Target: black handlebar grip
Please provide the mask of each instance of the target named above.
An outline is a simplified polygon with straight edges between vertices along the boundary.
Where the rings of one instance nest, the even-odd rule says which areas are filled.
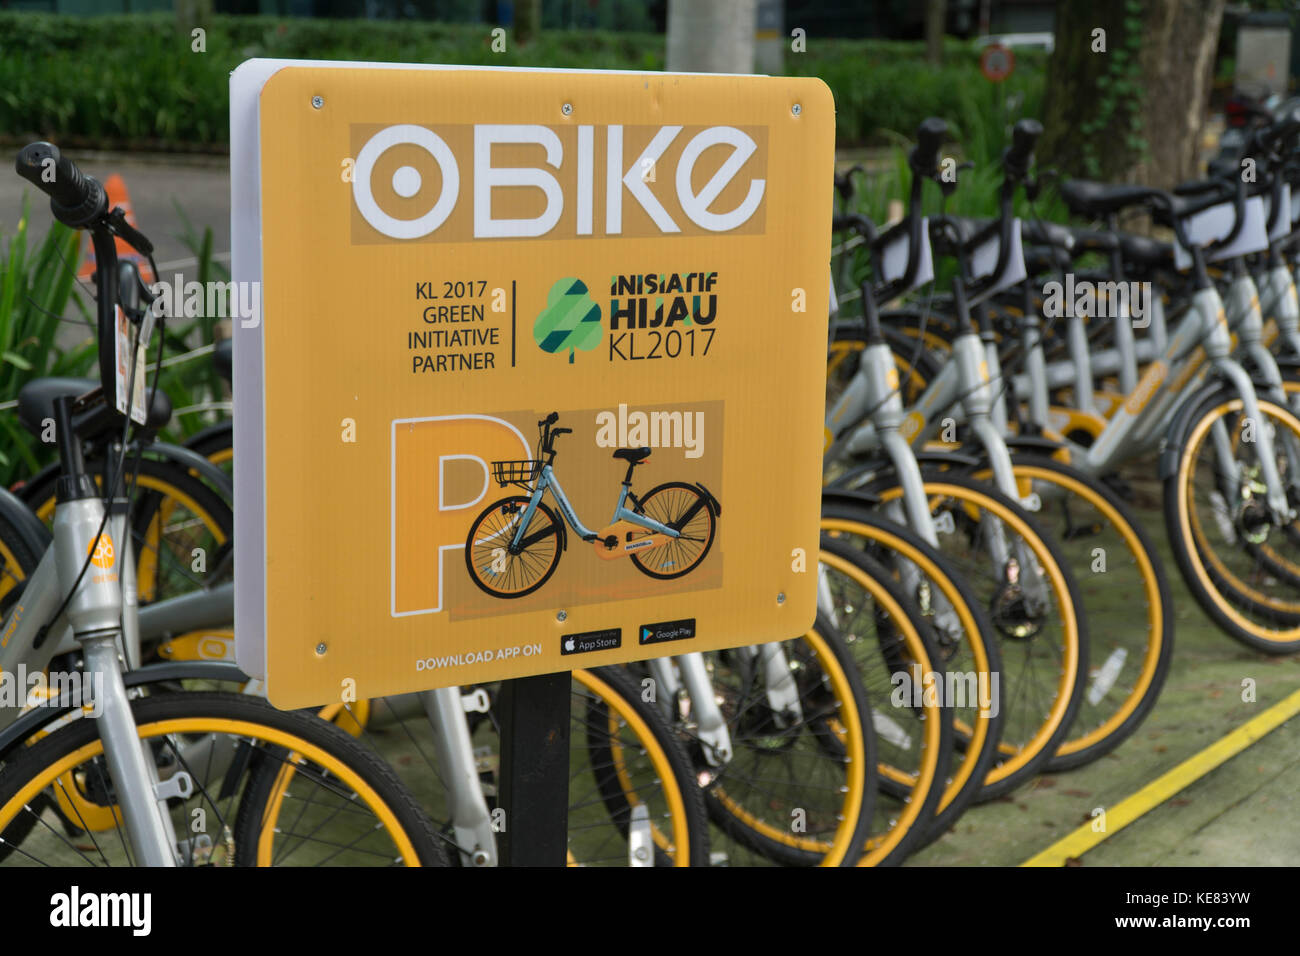
[[[552,431],[552,438],[565,434],[573,433],[573,429],[569,428],[557,428]]]
[[[553,425],[558,419],[558,412],[553,412],[548,415],[544,421],[538,424],[547,425]]]
[[[1013,129],[1013,141],[1003,157],[1003,165],[1008,175],[1018,179],[1027,175],[1034,148],[1043,131],[1041,123],[1031,118],[1018,120]]]
[[[18,154],[15,165],[17,173],[51,197],[51,211],[58,220],[74,228],[87,226],[107,211],[107,198],[100,183],[92,177],[84,175],[73,161],[62,155],[57,147],[47,142],[37,142],[24,147]]]
[[[931,117],[922,121],[917,130],[917,144],[908,156],[909,164],[913,171],[922,175],[933,175],[936,171],[939,152],[948,134],[948,125],[943,119]]]
[[[1283,144],[1300,132],[1300,106],[1291,106],[1282,112],[1278,117],[1272,128],[1273,137],[1276,142]]]

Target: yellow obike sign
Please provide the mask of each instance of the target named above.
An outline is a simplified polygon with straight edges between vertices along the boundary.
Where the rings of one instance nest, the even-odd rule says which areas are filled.
[[[834,120],[830,91],[817,79],[511,70],[249,61],[232,76],[232,174],[235,281],[261,281],[261,314],[236,326],[237,659],[283,708],[354,699],[794,637],[812,625],[815,608]]]

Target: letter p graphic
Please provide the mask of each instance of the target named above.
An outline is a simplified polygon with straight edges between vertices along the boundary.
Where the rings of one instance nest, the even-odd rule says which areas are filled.
[[[465,572],[460,554],[471,524],[488,502],[506,494],[490,476],[490,463],[495,460],[519,460],[533,457],[528,442],[516,427],[497,417],[469,414],[393,421],[391,448],[391,614],[395,617],[441,612],[457,594],[469,596],[474,589]]]

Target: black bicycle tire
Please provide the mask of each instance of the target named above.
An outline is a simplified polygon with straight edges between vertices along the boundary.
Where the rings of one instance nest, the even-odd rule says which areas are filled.
[[[233,720],[248,725],[258,725],[288,734],[317,747],[358,775],[382,800],[413,845],[422,865],[447,865],[437,835],[430,822],[387,766],[335,726],[304,713],[279,711],[258,697],[220,692],[195,692],[135,699],[131,704],[135,723],[140,726],[175,719]],[[100,741],[96,722],[83,719],[69,723],[21,751],[6,766],[0,778],[0,807],[6,806],[13,797],[49,771],[57,761],[87,745]],[[236,814],[243,815],[248,795],[246,791]],[[235,840],[250,838],[249,825],[245,825],[243,835]],[[256,804],[248,804],[250,814],[256,811]]]
[[[524,590],[513,594],[504,594],[490,589],[482,582],[474,571],[472,549],[474,531],[489,514],[507,502],[518,502],[526,505],[530,500],[530,496],[516,495],[499,499],[483,509],[471,524],[464,550],[466,568],[470,579],[480,590],[495,598],[511,600],[523,597],[536,591],[546,583],[558,568],[562,554],[562,547],[564,535],[560,520],[553,511],[543,502],[539,501],[536,507],[548,517],[555,529],[555,558],[540,579]]]

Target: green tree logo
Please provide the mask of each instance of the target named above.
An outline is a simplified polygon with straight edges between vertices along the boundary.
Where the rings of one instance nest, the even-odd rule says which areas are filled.
[[[548,294],[547,304],[535,320],[533,333],[536,343],[543,351],[554,354],[564,350],[569,351],[569,364],[574,362],[575,350],[589,351],[597,346],[603,336],[600,307],[590,298],[588,287],[578,278],[564,278],[555,283]]]

